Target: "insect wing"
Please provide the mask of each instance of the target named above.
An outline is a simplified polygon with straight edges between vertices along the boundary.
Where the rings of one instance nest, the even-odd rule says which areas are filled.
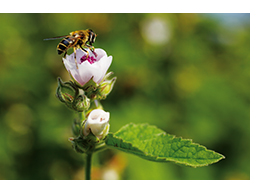
[[[60,36],[56,37],[48,38],[44,39],[44,41],[51,40],[61,39],[66,37],[68,36]]]

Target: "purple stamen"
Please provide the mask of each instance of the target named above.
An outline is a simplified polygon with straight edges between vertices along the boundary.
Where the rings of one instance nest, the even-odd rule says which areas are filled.
[[[91,58],[89,54],[87,58],[87,55],[83,55],[85,56],[82,56],[80,60],[81,62],[82,63],[87,60],[90,64],[92,64],[97,61],[92,55]]]

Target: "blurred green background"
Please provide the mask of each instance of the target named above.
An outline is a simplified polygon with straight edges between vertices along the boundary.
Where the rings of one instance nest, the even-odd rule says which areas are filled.
[[[144,160],[138,157],[115,150],[106,150],[93,156],[92,179],[172,180],[176,179],[187,180],[232,180],[250,180],[250,21],[249,14],[92,14],[22,14],[7,13],[0,15],[1,28],[0,33],[0,90],[0,179],[13,180],[55,180],[84,179],[84,156],[73,151],[67,137],[72,137],[71,126],[75,113],[64,106],[55,96],[58,76],[65,81],[70,79],[62,63],[61,56],[57,55],[56,47],[60,40],[43,41],[44,38],[66,35],[72,31],[90,28],[98,34],[94,47],[105,49],[109,55],[114,56],[110,69],[117,77],[117,81],[113,90],[106,100],[102,101],[105,110],[110,112],[110,123],[112,133],[129,122],[154,124],[169,133],[180,137],[193,139],[193,141],[224,155],[227,158],[207,167],[195,168],[179,166],[171,163],[157,163]]]

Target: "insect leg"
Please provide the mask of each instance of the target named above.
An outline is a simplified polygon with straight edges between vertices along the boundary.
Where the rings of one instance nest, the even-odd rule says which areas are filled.
[[[73,48],[74,52],[74,55],[75,63],[78,70],[78,67],[76,57],[76,51],[75,47]]]
[[[67,51],[65,52],[63,57],[66,58]]]
[[[80,47],[83,51],[87,53],[87,56],[86,56],[88,59],[89,52],[87,51],[80,45]]]
[[[93,53],[95,56],[96,58],[97,56],[97,55],[94,50],[96,49],[91,45],[85,44]]]

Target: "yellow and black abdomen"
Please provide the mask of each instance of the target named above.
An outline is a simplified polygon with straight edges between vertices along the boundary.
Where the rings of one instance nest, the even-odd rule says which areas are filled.
[[[74,40],[69,37],[64,38],[59,44],[58,43],[57,50],[59,55],[65,52],[74,44]]]

